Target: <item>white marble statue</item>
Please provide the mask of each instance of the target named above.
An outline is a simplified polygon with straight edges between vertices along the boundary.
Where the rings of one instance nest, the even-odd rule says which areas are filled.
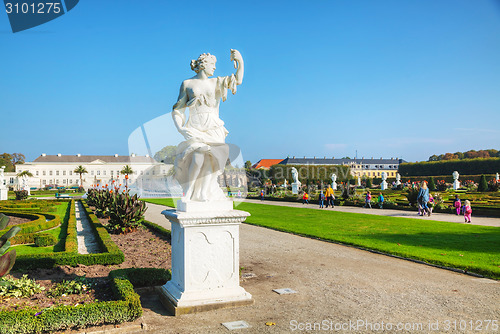
[[[332,188],[333,190],[337,190],[337,184],[336,182],[337,176],[334,172],[331,176],[332,184]]]
[[[381,190],[386,190],[388,186],[387,181],[386,183],[387,178],[387,174],[384,170],[381,174],[382,181],[381,184]]]
[[[285,178],[284,183],[283,185],[286,190],[287,186],[287,181]]]
[[[458,179],[459,179],[459,173],[456,171],[455,170],[452,174],[454,180],[453,185],[453,189],[456,190],[460,188],[460,183]]]
[[[498,183],[500,179],[499,178],[499,173],[496,173],[496,180]]]
[[[5,166],[1,166],[0,169],[0,189],[6,188],[5,187],[5,179],[4,172]]]
[[[357,186],[360,187],[361,187],[361,177],[358,176],[357,179]]]
[[[8,190],[6,186],[5,185],[5,179],[4,172],[5,166],[1,166],[3,167],[0,167],[0,200],[7,200],[8,198]]]
[[[183,201],[209,201],[224,200],[225,196],[217,181],[218,176],[223,172],[229,155],[229,147],[224,143],[228,132],[224,126],[224,122],[219,117],[219,108],[220,100],[226,101],[228,88],[234,95],[238,86],[242,83],[244,72],[244,64],[241,54],[236,50],[231,49],[230,59],[235,63],[236,73],[229,76],[211,78],[216,68],[216,57],[207,53],[202,54],[195,60],[191,60],[191,69],[196,72],[195,76],[182,82],[177,103],[173,107],[172,118],[179,132],[184,136],[185,140],[178,145],[175,163],[175,176],[183,188],[184,194]],[[189,108],[189,119],[186,115],[186,108]]]
[[[397,186],[401,184],[401,176],[398,172],[396,175],[396,181],[395,185]]]
[[[293,182],[292,183],[292,193],[294,194],[298,194],[299,189],[301,185],[301,183],[298,178],[298,172],[296,168],[294,167],[292,167],[291,172]]]

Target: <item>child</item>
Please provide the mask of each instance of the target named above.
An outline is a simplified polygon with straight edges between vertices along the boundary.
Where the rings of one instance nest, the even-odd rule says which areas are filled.
[[[470,205],[470,201],[468,200],[465,201],[464,209],[464,213],[465,223],[471,223],[471,216],[472,210]]]
[[[309,204],[308,200],[309,196],[306,191],[305,193],[304,191],[303,200],[303,204]]]
[[[369,191],[367,191],[365,198],[365,203],[364,207],[365,207],[369,206],[370,210],[372,208],[371,205],[371,197],[372,199],[371,192]]]
[[[454,206],[456,209],[456,215],[460,215],[461,207],[462,207],[461,202],[458,195],[456,195],[454,202]]]
[[[323,191],[321,191],[319,195],[319,199],[318,197],[319,202],[319,206],[320,208],[324,208],[324,204],[325,196],[323,193]]]
[[[382,194],[383,193],[380,193],[378,198],[379,206],[380,209],[383,209],[384,198]]]

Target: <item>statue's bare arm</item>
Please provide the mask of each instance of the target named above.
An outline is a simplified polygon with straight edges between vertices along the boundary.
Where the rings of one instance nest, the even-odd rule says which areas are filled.
[[[230,60],[234,62],[234,66],[236,70],[235,76],[236,78],[236,84],[239,85],[242,83],[244,74],[244,62],[242,57],[239,51],[234,49],[231,49],[231,53]]]

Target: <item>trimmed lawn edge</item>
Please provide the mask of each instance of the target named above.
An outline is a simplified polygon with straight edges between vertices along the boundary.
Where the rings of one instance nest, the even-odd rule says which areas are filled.
[[[245,221],[244,223],[250,225],[256,226],[290,234],[317,240],[354,248],[361,250],[366,251],[373,253],[409,261],[415,263],[422,264],[434,267],[468,275],[481,278],[487,278],[496,280],[500,280],[500,276],[498,276],[494,273],[483,273],[480,269],[479,273],[458,268],[449,267],[441,263],[426,262],[429,260],[425,259],[416,257],[415,258],[407,257],[397,253],[389,253],[382,250],[375,249],[369,248],[352,243],[347,243],[329,239],[321,238],[316,236],[300,233],[294,232],[290,230],[279,228],[271,227],[264,225]]]

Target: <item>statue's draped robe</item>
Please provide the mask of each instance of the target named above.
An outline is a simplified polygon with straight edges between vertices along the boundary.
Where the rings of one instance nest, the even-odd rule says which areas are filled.
[[[186,193],[188,184],[189,170],[192,160],[192,156],[195,151],[204,152],[205,156],[204,162],[199,175],[195,182],[193,194],[190,200],[207,200],[201,197],[202,191],[202,186],[208,187],[204,193],[210,194],[210,200],[217,200],[224,199],[225,195],[219,186],[216,178],[223,173],[229,154],[229,149],[225,142],[225,138],[229,131],[224,127],[224,123],[219,117],[219,108],[220,100],[225,101],[227,98],[227,91],[229,88],[234,95],[236,92],[236,79],[234,75],[225,77],[216,77],[215,95],[198,95],[194,97],[186,103],[186,107],[189,107],[189,117],[184,127],[195,130],[196,135],[189,139],[180,143],[177,148],[175,163],[175,177]],[[214,175],[212,182],[208,183],[203,182],[204,178]],[[174,107],[178,107],[178,102]]]

